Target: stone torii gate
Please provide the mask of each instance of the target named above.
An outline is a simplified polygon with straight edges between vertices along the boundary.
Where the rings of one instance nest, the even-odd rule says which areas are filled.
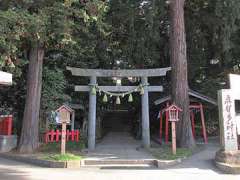
[[[89,101],[88,124],[88,150],[95,150],[96,122],[96,94],[91,94],[91,87],[97,85],[97,77],[141,77],[141,83],[143,87],[144,91],[141,98],[142,104],[142,143],[145,148],[150,147],[150,140],[149,117],[149,101],[148,92],[163,92],[163,86],[149,86],[148,81],[148,77],[156,77],[165,76],[167,72],[171,70],[171,67],[164,68],[152,69],[118,70],[113,70],[91,69],[84,69],[71,67],[67,67],[67,70],[71,71],[72,75],[75,76],[90,77],[90,84],[81,86],[77,85],[75,87],[75,91],[84,92],[89,92]],[[116,92],[127,92],[138,87],[136,86],[100,86],[98,87],[105,91]]]

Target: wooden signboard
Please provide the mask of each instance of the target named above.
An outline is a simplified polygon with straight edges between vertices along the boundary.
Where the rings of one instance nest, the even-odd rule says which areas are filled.
[[[73,110],[72,110],[67,107],[63,105],[64,106],[62,106],[57,110],[59,114],[59,121],[62,125],[61,141],[61,154],[65,154],[66,144],[66,129],[67,123],[71,123],[70,122],[71,113],[73,113]]]
[[[60,116],[60,122],[63,123],[70,123],[70,112],[64,109],[63,109],[59,112]]]
[[[64,109],[61,109],[59,113],[60,113],[60,121],[62,124],[62,129],[61,144],[61,154],[65,154],[66,144],[66,126],[68,122],[69,124],[70,120],[70,112],[63,108]]]

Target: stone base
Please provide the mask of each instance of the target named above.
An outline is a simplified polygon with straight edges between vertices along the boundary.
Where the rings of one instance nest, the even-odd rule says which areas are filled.
[[[15,148],[16,148],[17,144],[17,136],[15,135],[0,135],[0,152],[8,152]]]
[[[216,154],[215,158],[216,164],[217,167],[221,170],[227,173],[236,174],[240,174],[240,151],[227,151],[219,150]]]
[[[222,171],[229,174],[240,174],[240,165],[235,165],[229,164],[218,162],[216,162],[216,166]]]
[[[179,159],[173,160],[155,160],[155,163],[158,168],[165,169],[178,164],[182,162],[182,160],[180,157]]]
[[[240,165],[240,151],[227,151],[219,150],[216,154],[215,160],[218,162],[220,162],[230,164],[236,164]]]

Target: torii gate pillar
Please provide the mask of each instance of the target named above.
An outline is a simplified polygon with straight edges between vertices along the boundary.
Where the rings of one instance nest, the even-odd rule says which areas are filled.
[[[141,82],[144,87],[144,93],[141,98],[142,102],[141,101],[142,105],[142,143],[145,148],[149,148],[150,146],[150,137],[149,120],[149,105],[148,88],[148,78],[146,77],[141,77]]]
[[[88,120],[88,148],[90,151],[95,149],[95,142],[96,126],[96,94],[92,94],[90,90],[89,93],[89,103]],[[97,80],[96,76],[92,76],[90,79],[90,85],[95,85],[97,84]]]

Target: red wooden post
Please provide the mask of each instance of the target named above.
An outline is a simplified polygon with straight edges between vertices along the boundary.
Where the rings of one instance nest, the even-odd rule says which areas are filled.
[[[80,141],[79,140],[79,130],[76,130],[76,142]]]
[[[5,117],[2,121],[2,134],[5,135]]]
[[[6,118],[7,124],[7,128],[6,131],[7,129],[6,135],[11,135],[12,133],[12,115],[11,115]]]
[[[208,142],[207,135],[206,131],[205,120],[204,116],[203,107],[201,103],[200,105],[200,110],[201,118],[202,126],[202,130],[204,141],[207,145]]]
[[[54,130],[51,130],[50,138],[50,142],[53,142],[54,140]]]
[[[59,130],[56,130],[56,142],[60,141],[59,140]]]
[[[66,141],[69,141],[69,130],[65,131],[67,132],[66,135]]]
[[[6,118],[6,135],[8,135],[8,136],[12,134],[12,120],[10,119],[13,119],[9,116],[7,117]]]
[[[3,136],[5,132],[4,131],[4,126],[5,122],[3,117],[1,123],[1,133]]]
[[[7,133],[7,129],[8,123],[6,116],[4,119],[4,135],[8,134]]]
[[[6,129],[7,125],[6,117],[4,117],[3,124],[3,133],[5,136],[7,132],[6,131],[7,127]]]
[[[5,118],[5,122],[4,129],[5,133],[3,134],[7,135],[8,125],[8,118]]]
[[[3,131],[2,128],[2,122],[0,118],[0,134],[1,136],[3,132],[1,131]]]
[[[2,134],[5,135],[5,119],[3,119],[2,122]]]
[[[0,136],[1,134],[1,128],[2,130],[1,125],[2,122],[0,118]]]
[[[6,135],[6,128],[7,130],[6,126],[7,128],[7,123],[6,125],[7,122],[5,117],[3,120],[3,135]]]
[[[196,138],[195,127],[195,116],[193,111],[190,112],[191,119],[192,133],[194,138]]]
[[[4,135],[4,120],[2,118],[1,125],[1,134]]]
[[[169,111],[166,111],[165,113],[166,119],[165,123],[166,121],[165,128],[165,143],[168,144],[168,140],[169,138],[168,134],[169,132],[168,128],[169,124]],[[169,107],[169,103],[168,101],[166,106]]]
[[[159,140],[161,144],[162,142],[162,127],[163,123],[162,125],[163,121],[163,114],[161,110],[160,112],[160,128],[159,132],[160,130],[159,135]]]
[[[46,132],[45,135],[45,143],[48,143],[48,132]]]
[[[71,132],[71,141],[75,142],[74,141],[74,138],[75,134],[73,129]]]

